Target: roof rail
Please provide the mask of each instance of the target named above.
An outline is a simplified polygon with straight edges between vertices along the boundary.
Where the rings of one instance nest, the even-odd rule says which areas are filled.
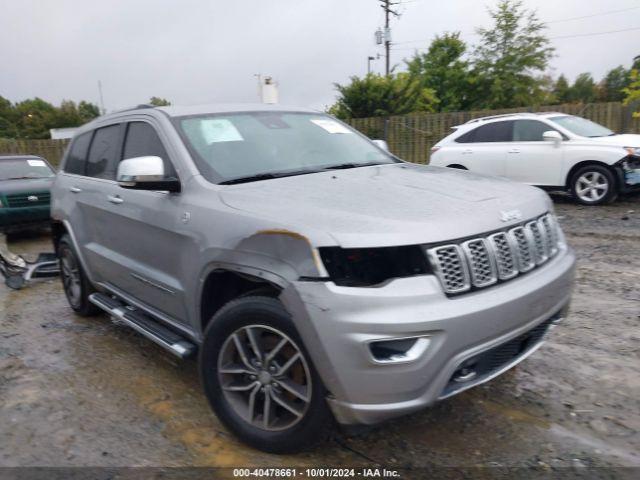
[[[128,107],[110,112],[109,113],[109,114],[120,113],[129,111],[133,110],[142,109],[154,108],[157,106],[150,104],[139,104],[139,105]]]
[[[516,112],[514,113],[500,114],[496,115],[481,117],[467,121],[465,124],[475,123],[493,119],[509,117],[516,116],[537,116],[537,113],[527,112]]]

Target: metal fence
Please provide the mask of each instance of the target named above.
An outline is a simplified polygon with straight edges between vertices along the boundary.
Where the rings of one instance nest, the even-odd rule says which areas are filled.
[[[0,139],[0,155],[15,154],[27,154],[40,156],[48,160],[56,169],[70,140],[24,140]]]
[[[371,138],[386,139],[393,153],[405,160],[417,163],[428,163],[431,147],[451,132],[451,128],[474,118],[498,114],[522,112],[554,111],[583,116],[608,127],[615,132],[640,133],[640,118],[633,118],[632,112],[639,107],[624,106],[618,102],[603,103],[558,105],[494,110],[454,112],[429,114],[425,113],[417,113],[398,116],[362,118],[348,120],[351,125]],[[0,139],[0,154],[32,154],[44,157],[53,165],[57,167],[70,140],[20,140]]]
[[[351,119],[347,122],[370,138],[386,139],[392,152],[402,159],[417,163],[428,163],[431,146],[452,132],[451,127],[464,123],[475,118],[501,114],[523,112],[553,111],[582,116],[606,126],[615,132],[640,133],[640,119],[632,116],[633,109],[618,102],[559,105],[492,110],[439,113],[417,113],[398,116]]]

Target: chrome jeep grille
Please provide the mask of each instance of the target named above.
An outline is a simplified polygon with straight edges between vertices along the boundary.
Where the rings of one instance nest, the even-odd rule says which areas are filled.
[[[555,221],[551,215],[547,214],[537,219],[505,231],[467,240],[459,244],[448,244],[427,249],[427,255],[446,294],[462,293],[475,288],[487,287],[499,281],[506,281],[545,263],[558,252],[559,235]]]

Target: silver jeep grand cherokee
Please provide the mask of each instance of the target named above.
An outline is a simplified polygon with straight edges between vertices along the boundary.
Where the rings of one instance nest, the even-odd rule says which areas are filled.
[[[71,307],[82,316],[104,311],[182,358],[198,352],[203,388],[216,415],[242,440],[265,451],[286,452],[301,449],[324,437],[335,421],[344,425],[370,424],[414,411],[493,378],[524,359],[540,346],[546,332],[566,314],[576,260],[557,225],[549,197],[539,189],[463,171],[405,163],[334,118],[311,110],[231,105],[190,107],[140,107],[103,116],[81,128],[70,145],[52,191],[55,247],[61,261],[64,289]]]

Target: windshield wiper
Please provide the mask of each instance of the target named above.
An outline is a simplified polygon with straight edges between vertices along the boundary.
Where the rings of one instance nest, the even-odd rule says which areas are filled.
[[[331,170],[346,169],[362,167],[380,165],[387,165],[391,163],[385,162],[369,162],[367,163],[347,163],[335,165],[323,168],[323,170]]]
[[[309,174],[314,173],[318,173],[318,170],[300,170],[298,171],[281,172],[271,173],[264,173],[243,177],[236,178],[219,182],[219,184],[223,185],[227,185],[245,183],[256,181],[271,179],[280,178],[291,176]]]
[[[10,180],[27,179],[32,179],[49,178],[47,177],[37,177],[25,176],[22,176],[18,177],[10,177],[5,180]]]

